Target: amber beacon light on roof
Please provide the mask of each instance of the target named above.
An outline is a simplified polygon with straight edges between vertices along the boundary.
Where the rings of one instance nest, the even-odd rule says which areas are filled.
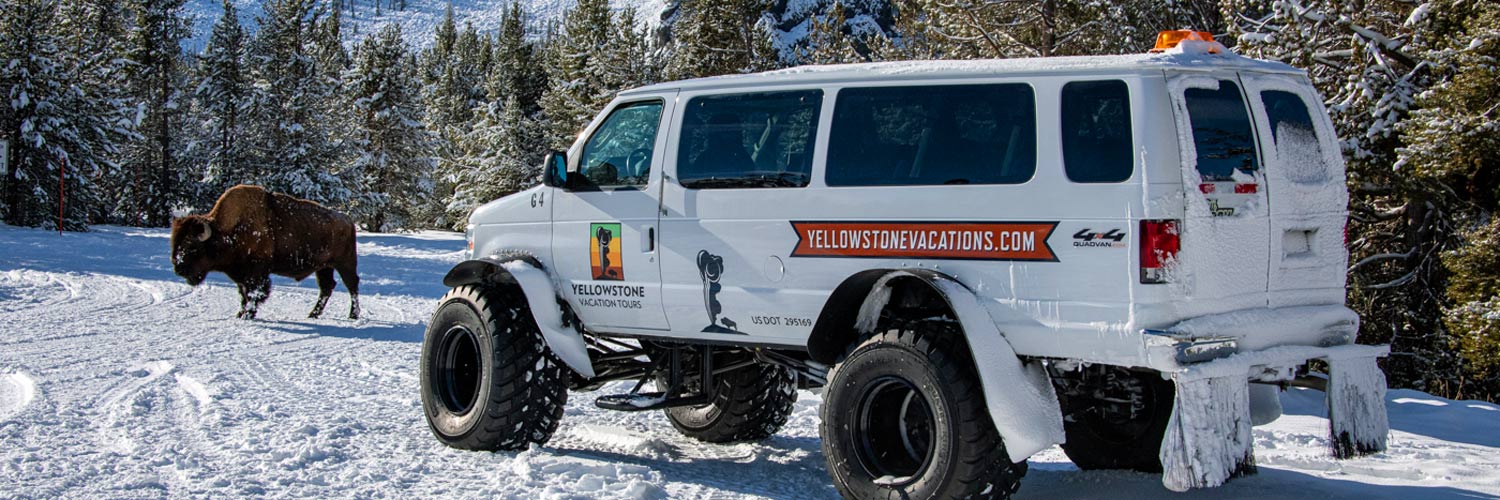
[[[1210,42],[1215,41],[1211,33],[1207,32],[1190,30],[1170,30],[1159,32],[1155,46],[1148,52],[1155,53],[1163,52],[1175,47],[1181,42],[1187,40]],[[1210,49],[1210,53],[1217,53],[1217,49]]]

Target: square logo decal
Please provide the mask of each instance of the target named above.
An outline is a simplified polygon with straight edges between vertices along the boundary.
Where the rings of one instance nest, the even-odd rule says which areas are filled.
[[[621,223],[593,223],[590,227],[590,247],[591,275],[596,280],[607,280],[620,281],[624,279],[622,254]]]

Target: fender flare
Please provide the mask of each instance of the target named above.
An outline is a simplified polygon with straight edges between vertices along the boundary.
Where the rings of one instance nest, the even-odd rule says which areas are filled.
[[[930,269],[901,269],[875,273],[868,271],[853,276],[845,281],[851,288],[839,287],[847,298],[868,286],[851,324],[845,321],[843,326],[861,333],[872,333],[882,310],[891,296],[890,281],[899,278],[914,278],[932,287],[947,303],[959,321],[977,370],[989,414],[1013,462],[1020,462],[1053,445],[1063,443],[1065,439],[1060,405],[1049,376],[1040,363],[1023,363],[997,326],[988,310],[970,289],[952,276]],[[825,308],[842,307],[844,319],[854,303],[833,304],[836,295]],[[819,326],[836,327],[822,324],[825,318],[833,321],[834,317],[820,317]]]
[[[520,287],[527,301],[528,306],[548,348],[570,368],[587,379],[595,376],[587,346],[581,334],[574,329],[564,325],[559,295],[552,279],[538,259],[529,255],[511,255],[467,260],[458,264],[447,273],[443,280],[444,285],[451,287],[478,284],[508,284]]]

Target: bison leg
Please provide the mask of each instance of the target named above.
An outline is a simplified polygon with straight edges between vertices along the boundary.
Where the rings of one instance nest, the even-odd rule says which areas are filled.
[[[240,286],[242,295],[242,310],[239,317],[245,319],[255,319],[259,305],[269,298],[271,285],[269,275],[265,276],[257,276],[249,279]]]
[[[360,310],[358,298],[359,280],[356,270],[353,264],[338,267],[339,278],[342,280],[351,297],[351,306],[349,316],[350,319],[358,319]]]
[[[253,319],[253,312],[250,312],[248,295],[249,297],[249,293],[245,284],[237,282],[238,291],[239,291],[241,299],[241,308],[235,317],[242,319],[248,319],[247,316]]]
[[[318,285],[320,290],[320,294],[314,307],[307,317],[311,318],[317,318],[321,315],[328,300],[336,284],[334,277],[334,270],[331,268],[324,268],[317,271],[316,276]]]

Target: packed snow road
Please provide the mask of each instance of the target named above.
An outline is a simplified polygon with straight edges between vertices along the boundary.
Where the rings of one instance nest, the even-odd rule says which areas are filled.
[[[786,428],[766,442],[723,446],[701,443],[679,436],[659,413],[619,414],[592,407],[592,394],[573,394],[560,430],[547,446],[520,453],[474,453],[446,449],[428,434],[418,399],[417,360],[425,321],[443,290],[440,276],[461,257],[462,237],[444,233],[359,236],[363,319],[304,319],[317,294],[312,279],[300,284],[278,278],[258,321],[235,320],[239,300],[233,285],[218,274],[196,289],[171,275],[166,231],[101,227],[84,234],[65,234],[0,226],[0,498],[132,498],[229,496],[401,498],[446,496],[516,498],[828,498],[836,496],[824,470],[817,434],[817,396],[804,392]],[[1172,496],[1179,498],[1500,498],[1500,406],[1470,401],[1450,401],[1411,391],[1392,391],[1388,402],[1393,430],[1389,452],[1348,462],[1329,459],[1320,393],[1296,390],[1283,394],[1287,416],[1254,432],[1259,475],[1233,481],[1223,488]],[[1079,472],[1055,447],[1032,459],[1020,498],[1156,498],[1170,495],[1154,475],[1120,472]],[[341,312],[349,300],[340,285],[328,309]]]

